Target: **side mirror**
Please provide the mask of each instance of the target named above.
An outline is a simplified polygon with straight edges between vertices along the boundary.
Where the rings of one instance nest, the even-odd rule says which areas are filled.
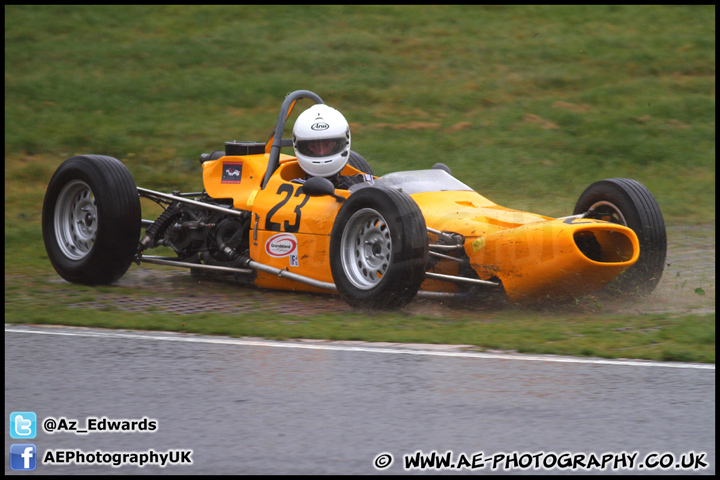
[[[344,197],[334,194],[335,188],[331,181],[323,177],[312,177],[303,184],[303,193],[311,197],[328,196],[328,195],[334,197],[339,202],[344,201]]]

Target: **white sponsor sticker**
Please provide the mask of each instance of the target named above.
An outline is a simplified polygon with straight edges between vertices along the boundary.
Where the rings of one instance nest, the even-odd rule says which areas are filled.
[[[267,241],[265,245],[265,250],[268,255],[275,258],[279,258],[286,257],[293,254],[297,259],[297,239],[293,234],[287,233],[281,233],[272,236]]]

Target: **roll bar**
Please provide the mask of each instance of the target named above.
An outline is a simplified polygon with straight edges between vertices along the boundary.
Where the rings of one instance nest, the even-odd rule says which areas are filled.
[[[318,95],[308,90],[298,90],[287,95],[283,102],[274,131],[266,145],[266,154],[269,148],[269,160],[265,176],[261,185],[261,189],[265,188],[271,177],[278,167],[281,147],[282,136],[286,122],[297,100],[308,98],[312,100],[317,104],[322,104],[324,103]]]

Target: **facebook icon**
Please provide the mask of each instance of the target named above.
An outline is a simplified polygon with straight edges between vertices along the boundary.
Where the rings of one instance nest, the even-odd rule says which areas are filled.
[[[12,444],[10,447],[10,468],[13,470],[35,470],[36,468],[37,447],[33,444]]]

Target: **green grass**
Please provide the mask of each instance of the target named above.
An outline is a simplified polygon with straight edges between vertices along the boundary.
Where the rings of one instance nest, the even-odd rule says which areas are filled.
[[[197,156],[232,139],[265,140],[286,92],[309,88],[343,111],[353,126],[353,148],[367,157],[380,174],[401,168],[422,168],[443,160],[467,183],[503,203],[561,214],[571,210],[579,193],[592,181],[613,176],[631,176],[646,184],[657,196],[667,215],[676,222],[709,222],[714,219],[715,111],[714,6],[429,7],[395,6],[300,7],[94,6],[6,6],[6,155],[12,163],[24,155],[39,155],[48,167],[77,152],[102,153],[124,159],[138,181],[152,187],[196,187],[198,182]],[[523,185],[522,196],[514,186]]]
[[[198,190],[202,178],[197,158],[231,140],[266,141],[286,93],[307,88],[344,113],[351,124],[354,149],[367,158],[377,174],[447,163],[459,178],[499,204],[552,216],[569,215],[579,194],[593,181],[613,177],[631,177],[645,184],[657,197],[668,225],[715,223],[715,6],[5,6],[5,257],[7,322],[72,317],[17,301],[24,295],[33,295],[33,285],[15,289],[17,274],[41,283],[52,275],[40,234],[40,212],[45,188],[54,170],[65,158],[80,153],[107,154],[123,160],[140,186],[161,190]],[[422,335],[387,327],[386,322],[358,316],[356,327],[333,318],[321,321],[335,329],[292,327],[262,316],[248,334],[278,335],[299,328],[298,334],[373,338],[423,338],[427,341],[447,341],[476,333],[476,344],[532,351],[605,355],[598,336],[550,340],[534,330],[535,323],[573,323],[573,314],[522,313],[525,322],[499,312],[493,327],[474,323],[425,325]],[[671,337],[648,346],[658,358],[686,360],[697,344],[675,344]],[[112,313],[139,328],[171,327],[164,315]],[[246,322],[210,316],[201,322],[207,329]],[[591,315],[584,320],[611,332],[607,317]],[[492,332],[500,323],[513,326],[503,335]],[[645,349],[630,344],[624,352],[632,356]],[[549,325],[550,338],[562,337]],[[670,323],[660,330],[674,335]],[[90,313],[95,322],[106,315]]]
[[[706,362],[715,363],[715,331],[714,316],[653,314],[645,315],[610,315],[589,311],[588,305],[567,305],[561,308],[530,309],[515,307],[504,309],[484,309],[471,315],[464,311],[449,311],[444,315],[408,315],[401,312],[386,312],[338,314],[287,314],[282,303],[289,298],[295,301],[306,297],[288,294],[283,298],[275,298],[276,305],[258,301],[252,313],[237,314],[207,313],[182,315],[163,313],[162,299],[175,297],[166,291],[154,294],[138,288],[113,286],[94,288],[35,278],[29,275],[6,286],[6,322],[21,324],[53,324],[91,327],[174,331],[214,335],[261,337],[275,339],[319,339],[379,342],[456,344],[475,346],[477,350],[506,350],[537,354],[554,354],[611,358],[636,358],[652,360]],[[254,301],[264,293],[220,284],[212,286],[215,295],[227,294],[242,304]],[[139,300],[155,299],[156,305],[139,312],[125,311],[126,303],[116,301],[123,295]]]

